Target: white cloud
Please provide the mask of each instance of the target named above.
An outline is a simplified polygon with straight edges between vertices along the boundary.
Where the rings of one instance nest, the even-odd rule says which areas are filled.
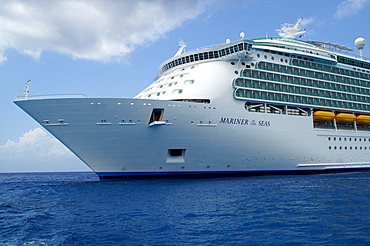
[[[342,2],[337,6],[337,12],[336,12],[334,17],[338,19],[341,19],[346,17],[349,16],[357,14],[364,6],[368,0],[346,0]]]
[[[37,128],[25,133],[17,142],[8,140],[4,146],[0,146],[0,153],[1,159],[22,159],[26,160],[32,158],[61,157],[73,157],[73,154],[63,145],[56,139],[48,136],[45,131],[40,128]]]
[[[56,139],[47,135],[45,131],[40,128],[28,131],[17,141],[8,140],[5,145],[0,146],[0,172],[27,172],[61,171],[88,171],[91,170],[76,157],[64,146]]]
[[[13,48],[36,59],[40,58],[43,51],[47,50],[69,55],[76,59],[86,59],[106,62],[115,59],[121,59],[139,45],[154,41],[163,35],[179,26],[185,21],[196,17],[201,14],[212,0],[170,0],[129,0],[125,1],[105,0],[29,0],[4,0],[0,6],[0,48],[0,63],[6,60],[4,50]]]

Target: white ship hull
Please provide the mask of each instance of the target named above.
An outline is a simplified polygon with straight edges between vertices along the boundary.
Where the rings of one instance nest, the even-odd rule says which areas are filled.
[[[107,180],[160,175],[173,176],[237,174],[253,172],[267,172],[286,171],[293,172],[341,169],[370,168],[370,135],[356,132],[314,129],[312,117],[301,117],[297,116],[254,113],[243,110],[236,110],[197,103],[134,99],[108,99],[80,98],[78,99],[50,99],[17,101],[16,104],[30,114],[37,121],[43,124],[46,129],[70,149],[84,162],[95,171],[102,180]],[[148,125],[153,108],[163,108],[165,121]],[[170,149],[184,151],[171,157]],[[338,149],[346,147],[352,149],[345,152]],[[234,101],[241,106],[237,108],[242,108],[242,102]],[[345,138],[354,140],[344,142]],[[343,139],[340,143],[339,138]]]

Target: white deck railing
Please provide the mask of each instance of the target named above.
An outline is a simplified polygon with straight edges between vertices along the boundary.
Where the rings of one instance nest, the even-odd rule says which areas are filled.
[[[15,100],[15,101],[28,100],[48,99],[53,99],[70,98],[88,98],[88,96],[81,94],[58,94],[56,95],[44,95],[26,96],[17,96]]]

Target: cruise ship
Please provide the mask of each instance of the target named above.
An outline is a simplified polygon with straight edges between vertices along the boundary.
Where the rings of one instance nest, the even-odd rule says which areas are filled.
[[[133,98],[91,98],[83,95],[39,96],[29,96],[29,82],[23,97],[17,97],[15,103],[62,143],[97,174],[101,180],[113,180],[166,177],[223,176],[246,175],[250,174],[324,172],[338,170],[357,170],[370,168],[370,62],[360,56],[351,55],[351,49],[344,46],[327,42],[305,41],[299,37],[306,31],[300,29],[300,20],[294,24],[284,23],[278,31],[279,37],[252,39],[246,39],[244,33],[240,33],[240,39],[235,41],[228,40],[223,44],[185,52],[186,43],[181,42],[175,56],[162,63],[155,81]],[[366,41],[359,37],[355,42],[361,53]]]

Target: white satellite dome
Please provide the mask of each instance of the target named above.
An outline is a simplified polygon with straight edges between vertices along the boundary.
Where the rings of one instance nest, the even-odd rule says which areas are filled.
[[[354,43],[355,43],[355,46],[359,49],[363,49],[365,45],[366,41],[363,37],[360,37],[356,39]]]

